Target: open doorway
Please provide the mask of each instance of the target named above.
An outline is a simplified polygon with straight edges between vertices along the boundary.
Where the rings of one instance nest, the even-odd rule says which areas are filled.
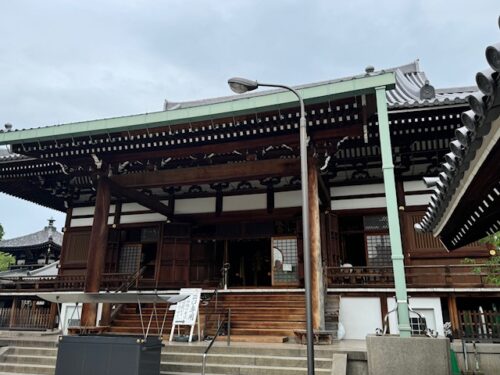
[[[229,287],[246,287],[271,286],[271,262],[270,239],[250,239],[248,240],[228,240],[226,257],[227,261],[230,265],[228,281]]]

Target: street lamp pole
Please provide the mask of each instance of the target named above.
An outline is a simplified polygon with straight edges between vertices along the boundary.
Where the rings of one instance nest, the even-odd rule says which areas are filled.
[[[309,215],[308,173],[307,154],[307,148],[308,144],[307,137],[307,127],[305,115],[305,108],[303,99],[299,92],[287,85],[262,83],[242,78],[232,78],[228,80],[229,87],[235,92],[239,94],[257,89],[259,87],[269,87],[282,88],[295,94],[299,101],[300,105],[300,123],[299,121],[301,182],[302,210],[303,242],[304,270],[304,278],[306,310],[306,327],[307,349],[307,365],[308,375],[314,375],[314,353],[313,334],[312,311],[311,280],[310,240]]]

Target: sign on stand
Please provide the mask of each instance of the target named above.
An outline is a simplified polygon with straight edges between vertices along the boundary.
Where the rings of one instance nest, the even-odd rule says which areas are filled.
[[[189,295],[189,297],[179,302],[175,306],[175,310],[169,341],[172,341],[176,325],[177,326],[187,325],[191,326],[189,338],[189,342],[192,342],[192,338],[195,325],[198,324],[198,337],[200,340],[200,329],[199,306],[202,288],[184,288],[180,290],[179,295]]]

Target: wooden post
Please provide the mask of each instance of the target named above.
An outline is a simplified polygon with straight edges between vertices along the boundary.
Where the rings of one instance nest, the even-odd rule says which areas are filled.
[[[16,313],[17,309],[18,301],[16,297],[13,297],[13,298],[10,315],[9,328],[11,328],[14,326],[16,318]]]
[[[47,329],[54,329],[55,325],[55,320],[58,313],[57,304],[55,303],[51,303],[50,306],[49,318],[47,324]]]
[[[454,335],[458,333],[460,333],[461,328],[460,326],[459,317],[456,300],[456,296],[451,294],[448,298],[448,309],[450,318],[450,322],[452,327],[452,331]]]
[[[97,184],[96,203],[92,228],[90,236],[89,247],[87,262],[87,268],[84,291],[87,292],[99,292],[100,288],[101,276],[104,269],[108,235],[108,219],[110,204],[110,189],[108,180],[104,178],[99,178]],[[92,327],[96,325],[97,313],[97,304],[84,304],[82,308],[81,327]]]
[[[322,263],[321,245],[320,222],[319,206],[318,185],[318,175],[316,162],[312,157],[308,157],[308,185],[309,189],[308,193],[309,203],[309,219],[310,241],[311,273],[312,316],[313,329],[323,330],[325,326],[324,307],[325,302]]]
[[[109,326],[111,322],[111,317],[112,307],[111,303],[103,303],[102,312],[100,321],[99,325],[102,326]]]

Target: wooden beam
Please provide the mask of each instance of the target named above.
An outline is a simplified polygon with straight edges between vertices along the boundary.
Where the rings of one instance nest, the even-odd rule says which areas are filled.
[[[158,199],[155,197],[147,195],[138,191],[133,188],[127,188],[122,186],[118,183],[108,178],[104,178],[108,181],[111,191],[114,195],[118,195],[136,202],[145,207],[168,217],[174,214],[173,213],[172,207],[170,207],[164,204]]]
[[[265,160],[227,164],[207,166],[191,168],[181,168],[166,170],[137,173],[110,177],[112,181],[121,186],[131,188],[137,188],[203,184],[213,182],[225,182],[258,179],[275,176],[292,176],[300,174],[300,165],[298,159],[275,159],[271,160]]]

